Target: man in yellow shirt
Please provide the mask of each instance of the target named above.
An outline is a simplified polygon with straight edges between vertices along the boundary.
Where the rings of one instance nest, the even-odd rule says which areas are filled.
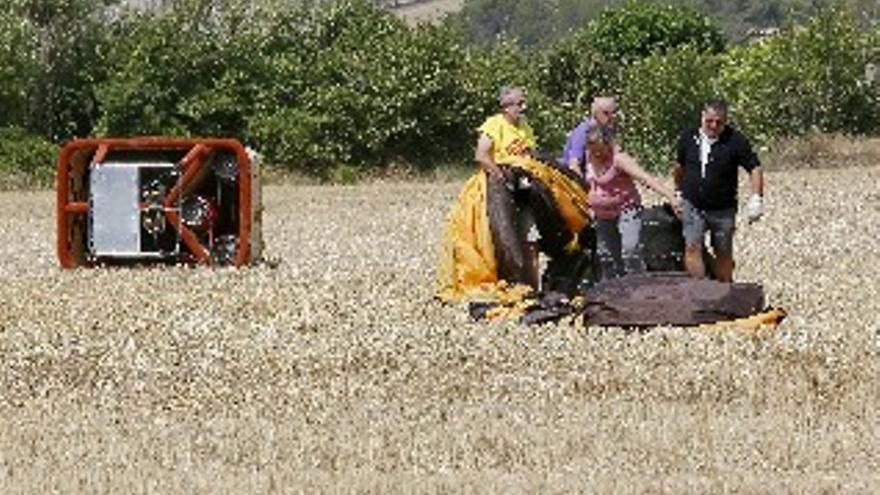
[[[520,87],[502,87],[499,96],[501,112],[488,118],[478,129],[479,135],[474,158],[487,175],[487,186],[490,198],[497,198],[487,206],[496,246],[496,255],[499,259],[499,275],[510,282],[525,283],[539,290],[540,278],[538,259],[540,234],[537,228],[534,214],[526,201],[515,201],[511,191],[526,189],[530,186],[527,181],[513,184],[509,178],[507,165],[516,157],[534,154],[536,146],[535,134],[525,119],[525,93]],[[515,228],[519,242],[512,242],[500,233],[509,231],[508,225]],[[509,225],[511,220],[515,220],[515,225]],[[513,216],[504,212],[514,212]]]
[[[512,157],[527,155],[533,152],[536,146],[536,141],[533,130],[525,120],[525,98],[524,91],[517,87],[503,87],[500,92],[499,101],[501,108],[501,113],[489,117],[478,129],[480,134],[478,139],[475,159],[482,168],[488,173],[490,177],[501,178],[502,172],[498,165],[509,163]]]

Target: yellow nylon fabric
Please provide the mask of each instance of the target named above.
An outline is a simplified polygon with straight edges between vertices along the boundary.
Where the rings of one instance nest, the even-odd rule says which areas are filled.
[[[748,317],[725,321],[719,321],[714,323],[701,325],[697,328],[701,330],[715,331],[720,330],[737,330],[755,333],[764,329],[773,329],[787,316],[787,312],[782,308],[775,307]]]
[[[465,183],[449,215],[442,240],[437,275],[437,297],[446,302],[456,302],[465,300],[494,301],[509,303],[520,300],[529,292],[528,287],[520,285],[510,286],[504,281],[498,279],[494,247],[486,208],[487,200],[486,173],[479,171]],[[576,234],[589,223],[589,206],[587,193],[581,185],[550,165],[528,158],[520,158],[510,165],[525,169],[537,180],[541,181],[551,191],[567,226]]]
[[[569,177],[557,168],[527,157],[521,157],[511,164],[527,171],[537,180],[543,183],[552,193],[559,209],[560,214],[571,232],[578,233],[591,223],[589,214],[590,208],[588,192],[581,183]]]

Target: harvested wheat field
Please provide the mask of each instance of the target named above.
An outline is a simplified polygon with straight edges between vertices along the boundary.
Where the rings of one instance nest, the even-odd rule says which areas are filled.
[[[639,335],[612,329],[472,323],[463,307],[446,307],[432,301],[434,266],[443,220],[462,183],[380,183],[358,186],[272,186],[264,189],[266,254],[281,264],[244,269],[59,270],[54,253],[54,195],[50,192],[0,193],[0,274],[0,493],[315,493],[877,493],[880,489],[880,249],[880,167],[767,171],[767,215],[760,223],[737,230],[738,280],[763,281],[769,303],[785,307],[790,315],[774,332],[758,335],[661,328]]]

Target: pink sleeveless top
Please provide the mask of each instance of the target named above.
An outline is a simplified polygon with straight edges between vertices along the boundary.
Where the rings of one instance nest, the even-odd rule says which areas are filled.
[[[618,217],[623,210],[631,206],[637,206],[641,204],[641,198],[632,178],[624,171],[618,168],[616,158],[612,158],[612,165],[599,176],[596,175],[596,171],[592,164],[589,165],[592,173],[588,180],[591,186],[589,196],[590,203],[597,219],[609,220]]]

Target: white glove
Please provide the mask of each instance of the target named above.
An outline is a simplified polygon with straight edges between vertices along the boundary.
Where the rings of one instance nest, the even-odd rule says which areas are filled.
[[[755,222],[760,219],[763,214],[763,203],[762,196],[757,194],[753,194],[750,199],[747,205],[747,215],[749,223]]]

